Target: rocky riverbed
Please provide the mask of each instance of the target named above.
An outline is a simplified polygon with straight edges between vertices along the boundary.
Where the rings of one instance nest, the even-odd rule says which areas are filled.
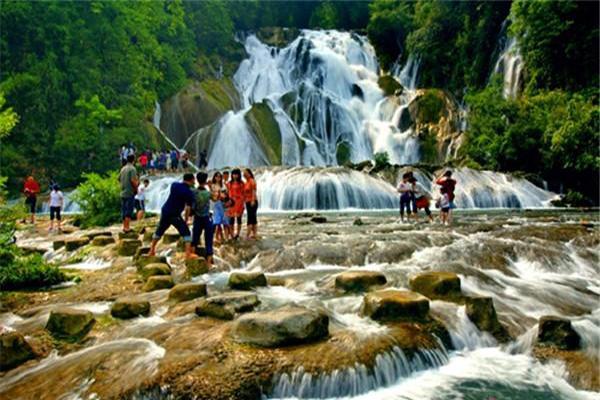
[[[600,333],[599,227],[595,213],[552,211],[475,212],[458,214],[457,224],[450,228],[434,224],[401,224],[391,213],[343,214],[273,214],[260,217],[260,240],[225,243],[217,248],[216,265],[210,270],[202,261],[184,262],[177,234],[167,234],[156,258],[145,255],[154,220],[144,221],[130,237],[121,237],[118,226],[92,230],[69,229],[64,235],[49,235],[44,226],[19,230],[18,243],[30,251],[39,251],[77,279],[46,291],[2,293],[0,310],[1,348],[0,396],[13,399],[102,398],[160,399],[165,398],[230,399],[355,397],[364,399],[423,398],[452,399],[461,393],[467,398],[598,398]]]

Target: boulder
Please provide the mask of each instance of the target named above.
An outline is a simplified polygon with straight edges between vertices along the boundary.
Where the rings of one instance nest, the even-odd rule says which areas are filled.
[[[209,269],[209,265],[205,259],[200,257],[201,258],[189,259],[185,261],[186,270],[186,274],[188,277],[192,277],[203,274],[207,273]]]
[[[92,245],[95,246],[104,246],[108,245],[113,244],[115,243],[115,239],[111,236],[98,236],[92,239]]]
[[[384,93],[385,96],[390,96],[395,94],[398,90],[402,93],[402,86],[393,76],[389,75],[383,75],[378,78],[378,84]]]
[[[262,287],[267,286],[267,281],[264,273],[260,272],[232,272],[229,277],[228,284],[230,288],[238,290],[248,290],[252,288],[258,287]]]
[[[354,219],[353,224],[355,226],[363,226],[364,224],[363,220],[359,217]]]
[[[208,298],[200,301],[196,307],[196,314],[200,316],[208,316],[220,319],[231,320],[233,319],[236,313],[248,312],[254,309],[259,303],[258,297],[254,293],[248,292],[239,291],[235,292],[230,292]]]
[[[82,238],[73,238],[65,239],[65,247],[67,251],[73,251],[88,244],[90,241],[89,239],[85,237],[80,237]]]
[[[323,216],[315,216],[310,219],[311,222],[320,224],[321,223],[325,223],[327,222],[327,218]]]
[[[500,342],[506,342],[510,340],[508,333],[498,320],[492,297],[467,297],[465,304],[467,317],[482,331],[486,331],[490,333]]]
[[[348,292],[353,292],[366,291],[375,286],[383,285],[387,283],[386,277],[382,273],[373,271],[347,271],[349,272],[344,272],[336,276],[335,281],[335,287]]]
[[[151,263],[141,268],[140,272],[144,279],[147,279],[152,276],[161,276],[159,275],[167,276],[171,276],[171,269],[168,264],[162,263]]]
[[[111,236],[112,238],[112,232],[111,232],[107,230],[97,230],[95,231],[87,232],[84,236],[88,238],[92,242],[94,238],[101,236]]]
[[[255,312],[241,316],[234,324],[232,328],[232,335],[236,341],[264,347],[275,347],[305,343],[315,341],[327,337],[329,333],[328,329],[329,317],[323,313],[300,307],[285,307],[278,310]]]
[[[165,244],[170,244],[175,243],[179,240],[180,236],[179,233],[170,232],[166,232],[162,237],[162,243]]]
[[[189,283],[184,283],[175,285],[169,292],[168,300],[173,300],[177,302],[188,301],[200,297],[206,296],[207,292],[206,288],[206,284],[202,283],[195,283],[191,282]]]
[[[64,239],[61,239],[53,241],[53,250],[55,250],[55,251],[65,246],[65,241]]]
[[[128,232],[119,232],[118,234],[118,238],[119,240],[130,239],[138,239],[139,235],[138,233],[133,230],[132,230]]]
[[[59,308],[51,311],[49,318],[46,325],[46,329],[51,332],[53,336],[63,339],[81,339],[90,331],[95,323],[95,319],[93,315],[90,311],[81,310],[69,308]]]
[[[462,296],[461,291],[461,285],[460,278],[454,272],[444,272],[433,271],[418,274],[410,279],[410,286],[411,290],[419,293],[431,299],[441,299],[445,300],[450,299],[458,299]]]
[[[362,314],[370,317],[375,320],[388,321],[422,320],[427,317],[429,310],[429,300],[425,297],[417,293],[405,290],[388,289],[373,292],[366,294],[363,300],[362,310]]]
[[[9,331],[7,332],[3,332],[0,336],[0,371],[7,371],[31,359],[35,358],[35,353],[30,345],[21,334],[15,331]]]
[[[142,243],[140,240],[134,239],[123,239],[119,241],[118,251],[118,255],[123,256],[134,256],[138,248],[141,247]]]
[[[143,288],[144,292],[149,292],[164,289],[169,289],[174,286],[174,282],[171,276],[150,276]]]
[[[554,316],[542,316],[538,323],[538,335],[537,340],[539,345],[552,346],[562,350],[576,350],[581,348],[581,339],[578,333],[572,328],[571,321],[567,319]]]
[[[138,257],[137,257],[134,262],[139,271],[140,270],[145,266],[150,264],[157,263],[167,264],[167,258],[164,256],[154,256],[142,255]]]
[[[131,297],[124,297],[116,300],[113,304],[111,308],[111,315],[116,318],[124,319],[128,319],[140,316],[147,316],[150,311],[150,302],[146,300],[139,299]]]

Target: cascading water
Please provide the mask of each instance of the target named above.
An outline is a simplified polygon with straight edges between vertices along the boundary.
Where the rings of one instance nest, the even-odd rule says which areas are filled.
[[[494,74],[501,74],[503,77],[503,98],[515,98],[520,90],[520,83],[523,67],[523,60],[519,50],[517,40],[513,37],[508,38],[504,38],[505,44],[496,63],[494,70]]]

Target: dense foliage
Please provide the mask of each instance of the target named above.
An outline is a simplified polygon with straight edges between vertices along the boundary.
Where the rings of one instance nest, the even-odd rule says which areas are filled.
[[[85,174],[83,183],[79,185],[75,193],[72,198],[80,205],[82,212],[80,219],[82,227],[99,226],[105,226],[120,221],[120,216],[119,212],[121,199],[117,172],[112,172],[105,176],[94,173]]]

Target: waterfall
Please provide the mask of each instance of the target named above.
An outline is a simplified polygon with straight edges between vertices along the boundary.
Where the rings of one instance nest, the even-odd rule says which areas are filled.
[[[520,90],[520,83],[523,67],[523,60],[515,37],[511,37],[509,38],[504,38],[505,43],[503,48],[495,65],[494,74],[502,74],[503,78],[503,98],[515,98]]]
[[[398,79],[404,88],[414,91],[416,88],[420,63],[420,59],[417,58],[410,55],[406,63],[402,68],[396,67],[392,72]]]

